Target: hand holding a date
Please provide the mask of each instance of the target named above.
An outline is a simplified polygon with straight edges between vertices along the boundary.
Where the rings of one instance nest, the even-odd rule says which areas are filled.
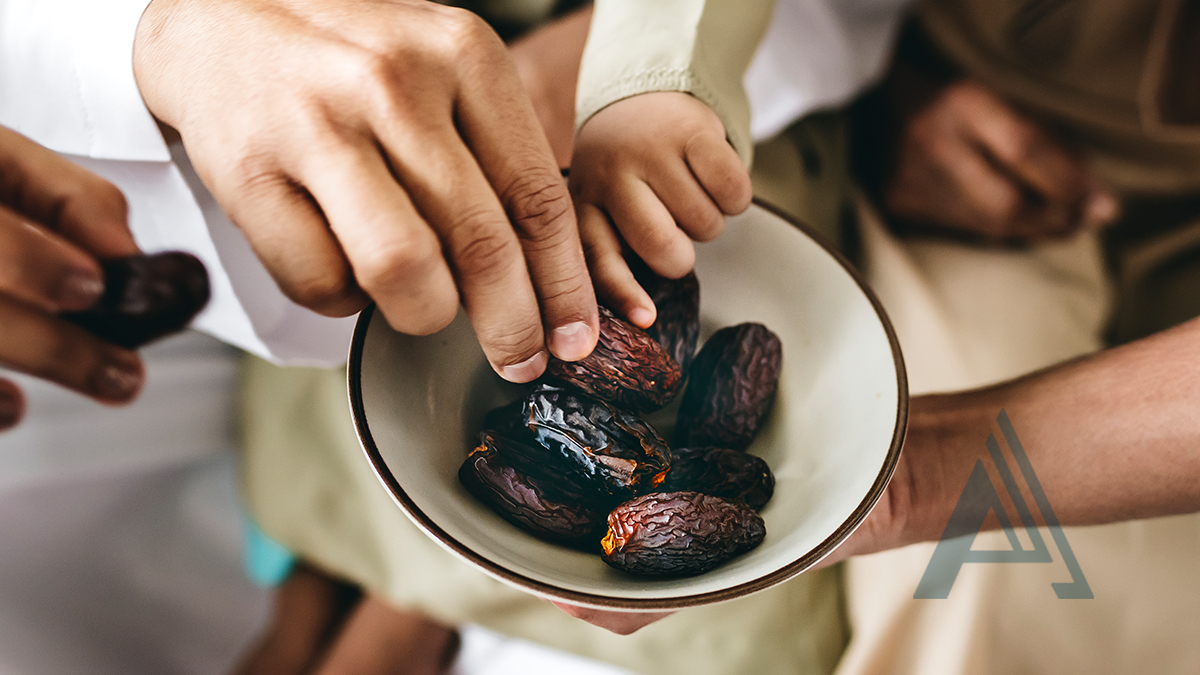
[[[100,259],[133,255],[139,252],[126,223],[126,202],[115,186],[13,131],[0,127],[0,356],[2,366],[50,381],[106,403],[126,403],[135,397],[143,384],[143,366],[136,353],[105,341],[63,318],[62,314],[90,309],[99,302],[106,289]],[[24,411],[24,399],[18,387],[9,380],[0,379],[0,430],[16,425]]]

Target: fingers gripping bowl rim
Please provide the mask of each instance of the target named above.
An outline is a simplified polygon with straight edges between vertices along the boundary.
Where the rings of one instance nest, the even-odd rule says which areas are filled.
[[[491,370],[463,313],[437,335],[417,337],[395,333],[373,306],[360,314],[350,352],[348,382],[351,410],[358,438],[377,476],[406,515],[442,547],[500,581],[541,596],[579,606],[626,611],[663,611],[729,600],[772,587],[814,566],[856,530],[882,495],[899,459],[908,413],[907,381],[898,341],[885,312],[858,272],[807,228],[757,201],[748,212],[731,219],[725,234],[716,241],[697,245],[697,271],[701,284],[702,340],[722,326],[756,320],[772,328],[784,342],[784,367],[774,411],[749,451],[766,459],[776,473],[776,496],[762,511],[768,534],[762,546],[699,577],[654,580],[629,576],[607,567],[598,557],[543,542],[513,527],[474,499],[457,481],[457,470],[474,440],[487,410],[516,398],[521,388],[501,381]],[[674,404],[648,418],[667,436],[674,419]]]

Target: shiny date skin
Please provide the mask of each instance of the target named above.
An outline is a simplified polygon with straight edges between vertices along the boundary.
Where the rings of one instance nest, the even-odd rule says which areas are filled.
[[[603,561],[615,568],[632,574],[677,577],[701,574],[734,557],[759,545],[765,537],[765,525],[759,514],[745,504],[695,492],[650,493],[620,505],[608,515],[608,531],[601,543]]]
[[[760,323],[745,323],[722,329],[713,334],[698,354],[689,372],[689,383],[681,401],[676,424],[676,444],[680,446],[703,447],[718,447],[742,450],[748,447],[771,408],[775,397],[782,364],[782,345],[778,337]]]
[[[551,358],[547,368],[547,376],[575,387],[589,395],[625,408],[642,412],[656,410],[670,402],[678,392],[682,381],[682,371],[673,358],[652,338],[639,328],[614,316],[607,308],[600,307],[600,326],[598,342],[592,353],[580,361],[568,362]]]
[[[486,430],[480,435],[479,444],[470,454],[459,470],[459,479],[469,492],[510,523],[543,540],[592,551],[596,550],[598,540],[604,531],[606,516],[614,504],[611,498],[598,491],[587,489],[547,460],[545,451]]]
[[[568,389],[543,384],[536,387],[523,401],[521,423],[529,433],[520,440],[547,448],[562,459],[564,469],[594,484],[606,493],[626,498],[657,488],[670,466],[670,449],[656,431],[636,415],[605,402]]]
[[[133,349],[169,334],[183,330],[209,300],[210,290],[207,272],[202,262],[190,254],[179,252],[165,252],[157,254],[133,256],[103,260],[101,264],[105,279],[105,290],[97,305],[88,310],[62,314],[63,318],[110,342],[126,348]]]
[[[656,321],[644,331],[659,343],[672,357],[680,367],[685,376],[696,352],[700,329],[700,289],[698,279],[694,271],[679,279],[668,279],[657,274],[638,258],[634,258],[629,261],[636,280],[649,295],[657,310]]]
[[[658,489],[663,492],[692,491],[731,500],[742,501],[755,510],[760,510],[770,499],[773,494],[775,479],[768,465],[763,459],[745,452],[720,448],[673,448],[671,469]]]

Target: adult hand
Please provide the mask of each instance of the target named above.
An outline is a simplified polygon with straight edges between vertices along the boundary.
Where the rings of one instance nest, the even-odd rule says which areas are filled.
[[[108,403],[125,403],[137,395],[144,377],[142,364],[136,353],[112,345],[57,317],[58,312],[84,310],[95,304],[103,293],[103,275],[96,258],[122,256],[138,253],[126,223],[126,206],[123,196],[113,185],[13,131],[0,127],[0,327],[0,364],[17,371],[42,378]],[[25,403],[18,387],[9,380],[0,379],[0,430],[18,423]]]
[[[1020,113],[983,86],[962,78],[946,85],[905,119],[903,111],[895,146],[893,167],[882,188],[884,206],[895,220],[913,225],[938,227],[970,235],[991,243],[1024,243],[1068,236],[1082,228],[1100,227],[1118,216],[1118,202],[1091,174],[1085,165],[1037,122]]]
[[[524,383],[542,374],[549,350],[566,361],[582,358],[593,349],[598,331],[598,316],[566,186],[505,47],[492,30],[470,12],[421,0],[370,1],[298,0],[152,0],[142,18],[135,41],[134,70],[144,100],[159,120],[178,130],[201,178],[243,233],[285,294],[297,302],[327,315],[350,315],[372,298],[394,329],[424,335],[448,325],[462,301],[491,365],[506,379]]]

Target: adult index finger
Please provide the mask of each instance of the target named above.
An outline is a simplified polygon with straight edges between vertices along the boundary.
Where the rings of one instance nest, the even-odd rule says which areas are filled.
[[[430,121],[401,123],[379,120],[380,135],[394,171],[422,215],[440,238],[444,256],[453,271],[463,304],[489,362],[501,376],[515,382],[527,382],[541,375],[547,360],[542,321],[523,249],[488,181],[452,126]]]
[[[455,103],[457,125],[479,165],[503,205],[520,240],[546,328],[549,348],[556,356],[570,361],[585,357],[594,348],[599,326],[595,294],[586,266],[570,196],[553,155],[508,54],[494,34],[487,41],[491,48],[478,48],[461,65],[459,95]]]

